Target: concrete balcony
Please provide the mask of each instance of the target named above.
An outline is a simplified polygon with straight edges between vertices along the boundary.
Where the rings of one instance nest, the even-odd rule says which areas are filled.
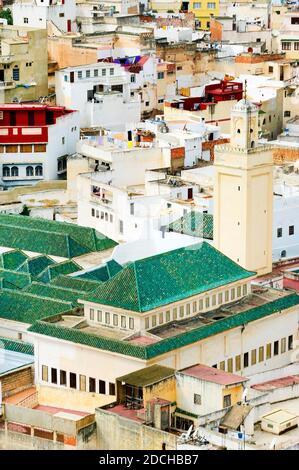
[[[16,87],[16,83],[12,81],[0,81],[0,90],[3,89],[12,89]]]

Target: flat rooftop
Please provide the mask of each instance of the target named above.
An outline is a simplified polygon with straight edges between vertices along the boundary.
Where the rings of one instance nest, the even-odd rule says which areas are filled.
[[[0,376],[17,370],[30,365],[34,363],[34,357],[31,355],[13,351],[5,349],[0,349]],[[1,346],[1,340],[0,342],[0,348]]]
[[[142,387],[154,384],[169,377],[174,376],[175,370],[171,368],[155,364],[155,365],[150,366],[125,375],[117,378],[117,381],[123,382],[130,385],[138,387]]]

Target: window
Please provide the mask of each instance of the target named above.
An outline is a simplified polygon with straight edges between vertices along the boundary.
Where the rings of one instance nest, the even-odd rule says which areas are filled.
[[[201,405],[201,395],[195,393],[194,396],[194,404]]]
[[[291,112],[287,110],[285,111],[284,112],[284,117],[290,117],[291,116]]]
[[[86,376],[84,375],[79,375],[79,383],[80,391],[86,391]]]
[[[232,406],[231,405],[231,395],[229,394],[230,395],[225,395],[223,398],[223,406],[224,408]]]
[[[274,356],[275,356],[279,354],[279,341],[275,341],[274,344],[274,354],[273,352]]]
[[[256,363],[257,358],[256,355],[256,349],[255,349],[251,351],[251,365],[255,365]]]
[[[223,301],[223,293],[219,293],[218,296],[218,304],[220,304],[221,305]]]
[[[194,3],[193,4],[193,9],[200,9],[201,7],[201,3],[200,2],[196,2]]]
[[[110,214],[110,223],[114,222],[113,221],[113,216],[114,215]]]
[[[241,295],[241,286],[238,286],[237,289],[237,297],[240,297]]]
[[[202,311],[203,309],[203,299],[200,299],[199,302],[199,311]]]
[[[105,322],[108,326],[110,323],[110,314],[109,312],[105,312]]]
[[[77,375],[74,373],[70,373],[70,388],[76,389],[77,387]]]
[[[146,318],[145,319],[145,329],[149,329],[149,317],[148,317]]]
[[[77,73],[78,79],[82,79],[83,76],[82,71],[78,71]]]
[[[235,369],[236,371],[240,371],[241,369],[241,356],[239,355],[235,357]]]
[[[130,317],[129,320],[129,329],[133,330],[134,328],[134,319]]]
[[[159,79],[164,79],[164,72],[158,72],[157,77]]]
[[[187,304],[186,307],[186,315],[190,315],[191,310],[190,305],[191,304]]]
[[[259,362],[263,362],[264,358],[264,347],[262,346],[260,347],[259,348]]]
[[[113,383],[109,383],[109,395],[115,395],[115,384]]]
[[[282,338],[281,341],[281,354],[285,353],[286,351],[286,338]]]
[[[215,306],[216,304],[216,297],[215,293],[212,297],[212,306]]]
[[[298,51],[299,49],[299,42],[294,42],[294,50]]]
[[[243,285],[243,295],[246,295],[247,293],[247,284]]]
[[[34,145],[34,152],[46,152],[46,145],[44,144],[38,144]]]
[[[181,318],[184,317],[184,306],[180,306],[179,311],[179,315]]]
[[[289,233],[290,237],[292,234],[293,236],[295,232],[294,231],[294,225],[290,225],[292,226],[289,226]]]
[[[19,171],[18,167],[14,166],[11,168],[11,176],[14,177],[18,177],[19,175]]]
[[[119,315],[115,314],[113,316],[113,324],[114,326],[118,326],[118,316]]]
[[[28,24],[29,20],[28,22],[28,17],[24,17],[23,20],[24,24]]]
[[[233,372],[233,360],[231,357],[229,360],[228,358],[227,365],[227,371],[229,372]]]
[[[42,379],[43,381],[48,382],[48,366],[42,365]]]
[[[51,383],[56,384],[57,384],[57,369],[55,368],[51,368]]]
[[[266,359],[270,359],[271,357],[271,343],[268,343],[266,346]]]
[[[130,215],[134,215],[134,203],[130,203]]]
[[[98,77],[98,69],[95,69],[94,72],[94,77]]]
[[[170,320],[170,311],[168,311],[170,310],[166,311],[166,322],[169,322]]]
[[[43,174],[43,170],[42,166],[39,165],[35,167],[35,176],[42,176]]]
[[[91,210],[91,216],[94,217],[95,215],[95,210],[93,207]]]
[[[164,102],[164,98],[159,98],[158,101],[159,104],[162,104]]]
[[[225,370],[225,361],[221,361],[219,367],[220,370]]]
[[[229,300],[229,291],[225,291],[225,302],[228,302]]]
[[[162,311],[159,315],[159,324],[162,324],[163,322],[163,313]]]
[[[291,24],[299,25],[299,17],[295,16],[297,17],[292,17],[291,20]]]
[[[231,300],[234,300],[235,298],[235,291],[234,287],[231,291]]]
[[[243,361],[244,363],[244,368],[248,367],[249,363],[249,355],[247,351],[246,353],[244,353]]]
[[[3,166],[2,171],[3,178],[4,177],[9,177],[10,175],[10,168],[7,166]]]
[[[121,326],[122,328],[126,328],[126,316],[121,316]]]
[[[150,101],[146,101],[145,103],[145,107],[146,105],[148,107],[150,103],[148,102]]]
[[[106,76],[106,69],[102,69],[102,76]]]
[[[282,228],[277,228],[277,238],[281,238],[282,236]]]
[[[293,348],[293,335],[292,335],[288,337],[288,350],[292,350]]]
[[[208,296],[205,300],[205,304],[206,308],[209,308],[210,304],[210,300]]]
[[[65,137],[62,137],[61,141],[63,146],[65,143]]]
[[[113,76],[114,74],[114,68],[110,68],[110,76]]]
[[[59,13],[59,17],[64,17],[64,13]]]
[[[268,71],[269,73],[273,73],[273,66],[269,66],[268,69]]]
[[[90,78],[90,70],[86,70],[86,78]]]
[[[94,378],[90,377],[89,380],[89,392],[95,393],[96,391],[96,382]]]
[[[155,327],[156,325],[156,315],[153,315],[152,318],[152,327]]]
[[[94,309],[90,309],[90,320],[93,321],[94,321]]]
[[[102,394],[106,394],[106,385],[105,381],[101,380],[99,380],[99,393]]]
[[[282,50],[286,51],[287,50],[291,50],[291,42],[282,42]]]
[[[62,370],[60,370],[60,385],[65,386],[66,386],[66,371]]]
[[[124,230],[124,225],[122,220],[119,220],[119,231],[122,235]]]
[[[96,210],[96,218],[99,218],[99,210]]]
[[[136,82],[136,78],[134,74],[133,73],[130,77],[130,79],[131,83],[135,83]]]
[[[280,258],[286,257],[286,250],[282,250],[280,256],[282,257]]]

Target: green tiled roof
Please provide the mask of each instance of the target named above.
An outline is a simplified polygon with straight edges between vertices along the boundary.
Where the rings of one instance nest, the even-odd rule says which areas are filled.
[[[209,214],[191,211],[175,221],[169,224],[168,228],[170,232],[171,231],[180,233],[188,235],[208,239],[213,239],[213,215]]]
[[[21,353],[25,354],[34,355],[34,347],[32,344],[0,336],[0,350],[3,349]]]
[[[31,283],[31,277],[29,274],[8,270],[4,270],[0,269],[0,271],[1,287],[4,288],[16,290],[21,289],[27,286]]]
[[[51,284],[46,284],[34,282],[24,290],[28,293],[34,294],[52,299],[61,300],[71,302],[74,307],[76,307],[79,305],[77,299],[83,296],[82,291],[78,291],[67,288],[58,287]]]
[[[0,254],[0,266],[5,269],[11,270],[15,270],[19,268],[24,262],[27,258],[26,254],[19,250],[14,250]]]
[[[46,299],[37,295],[29,294],[23,291],[16,291],[3,289],[0,293],[0,318],[31,324],[37,320],[61,313],[69,311],[73,308],[71,303],[56,300]]]
[[[109,260],[105,265],[93,270],[91,270],[77,276],[76,277],[76,278],[93,280],[97,281],[104,282],[111,278],[120,271],[122,270],[122,266],[119,264],[114,260]]]
[[[23,216],[19,216],[0,214],[0,245],[8,247],[21,249],[34,252],[53,255],[70,258],[78,256],[94,251],[100,251],[114,247],[117,243],[101,234],[92,228],[84,227],[73,224]]]
[[[124,355],[136,357],[145,360],[151,359],[171,351],[188,345],[209,337],[270,315],[276,312],[287,309],[291,307],[299,304],[299,296],[294,293],[273,301],[233,315],[222,320],[218,320],[213,323],[201,326],[192,330],[167,338],[147,346],[141,346],[127,342],[94,335],[86,333],[77,329],[67,328],[43,321],[38,321],[28,329],[29,331],[63,340],[117,353]]]
[[[32,275],[32,277],[36,277],[49,266],[54,264],[55,266],[56,262],[52,260],[52,259],[45,255],[41,255],[35,257],[26,259],[26,260],[18,269],[18,271],[24,272],[28,273]]]
[[[85,300],[135,311],[144,312],[227,284],[253,276],[255,273],[245,270],[206,242],[174,250],[130,263],[111,279],[102,284],[92,293],[86,295]]]
[[[47,283],[54,279],[58,276],[63,274],[64,275],[72,273],[78,271],[82,270],[82,268],[83,267],[79,266],[76,262],[70,260],[59,263],[48,266],[45,270],[41,272],[37,278],[38,280],[42,282]]]
[[[99,282],[98,282],[94,280],[80,279],[78,277],[70,276],[59,275],[55,279],[51,281],[51,285],[58,286],[65,288],[73,289],[75,290],[79,290],[82,292],[91,292],[95,290],[99,285]]]

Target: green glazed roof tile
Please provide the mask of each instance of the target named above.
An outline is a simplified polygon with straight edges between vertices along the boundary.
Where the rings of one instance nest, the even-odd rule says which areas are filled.
[[[83,292],[89,292],[93,291],[99,286],[99,282],[94,280],[84,279],[72,276],[59,275],[51,281],[51,285],[58,286],[65,288],[71,288],[69,289],[79,290]]]
[[[156,357],[178,348],[183,347],[219,333],[226,331],[267,316],[279,311],[287,309],[299,304],[299,296],[293,293],[284,297],[275,300],[266,304],[249,309],[235,314],[222,320],[218,320],[210,324],[204,325],[194,329],[162,340],[147,346],[141,346],[124,341],[107,338],[86,333],[77,329],[73,329],[64,327],[43,321],[38,321],[30,327],[28,331],[92,347],[97,349],[106,350],[124,355],[136,357],[144,360]]]
[[[5,269],[12,270],[16,270],[24,263],[28,256],[21,251],[19,250],[14,250],[0,254],[0,266]]]
[[[78,301],[77,303],[78,298],[82,297],[82,291],[78,291],[64,288],[50,284],[45,284],[37,282],[34,282],[23,290],[29,293],[52,299],[57,300],[61,300],[71,302],[74,307],[79,307]]]
[[[41,272],[45,270],[48,266],[57,264],[56,263],[56,262],[47,256],[45,255],[42,255],[31,258],[28,258],[18,269],[18,271],[22,272],[26,272],[32,275],[33,278],[37,277]]]
[[[92,293],[86,295],[85,300],[135,311],[144,312],[227,284],[253,276],[255,273],[245,270],[206,242],[174,250],[136,261],[127,265],[111,279],[102,284]]]
[[[19,216],[0,214],[0,245],[8,247],[21,249],[34,252],[53,255],[70,258],[79,256],[94,251],[101,251],[116,246],[117,243],[91,228],[68,223],[52,221],[44,219],[23,216]]]
[[[73,309],[72,303],[61,301],[48,299],[21,291],[16,291],[3,289],[0,293],[0,318],[32,324],[37,320],[61,313],[69,311]]]
[[[47,283],[54,279],[58,276],[64,274],[64,275],[79,271],[83,268],[76,263],[76,262],[70,260],[62,262],[54,264],[49,266],[37,276],[37,279],[42,282]]]
[[[3,349],[21,353],[25,354],[34,355],[34,347],[33,345],[29,343],[0,336],[0,350]]]
[[[18,290],[23,288],[27,286],[31,283],[31,276],[28,274],[15,271],[5,270],[0,269],[0,279],[2,279],[2,287],[5,288],[14,290]]]
[[[171,231],[202,238],[207,239],[213,239],[213,215],[211,214],[197,212],[191,211],[180,218],[173,222],[168,225],[168,230]]]

